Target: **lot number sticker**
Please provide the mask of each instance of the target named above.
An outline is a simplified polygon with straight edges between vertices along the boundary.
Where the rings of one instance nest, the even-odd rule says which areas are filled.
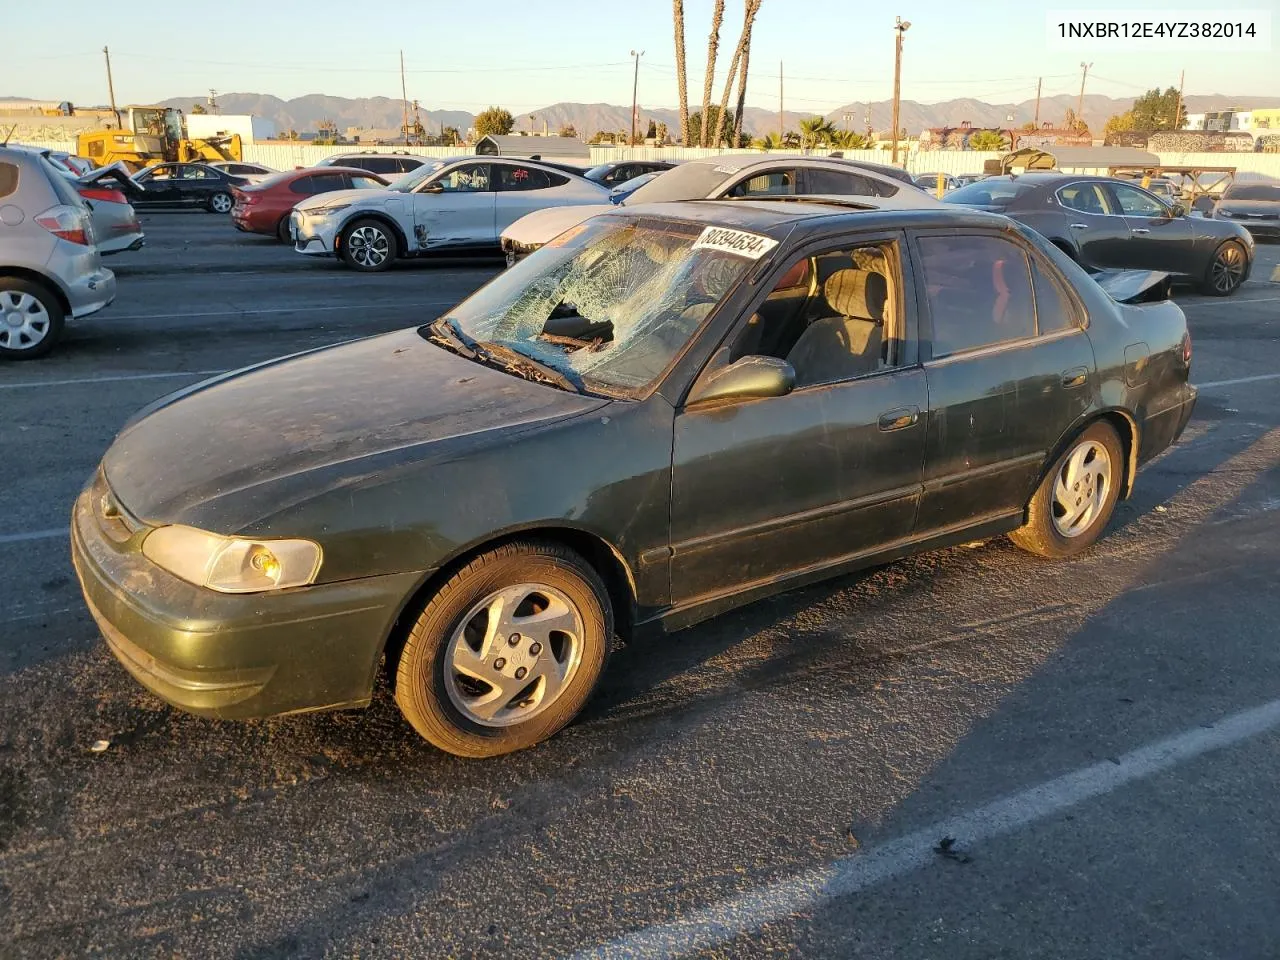
[[[777,241],[766,237],[743,231],[717,227],[706,227],[691,249],[711,249],[743,256],[756,261],[777,246]]]

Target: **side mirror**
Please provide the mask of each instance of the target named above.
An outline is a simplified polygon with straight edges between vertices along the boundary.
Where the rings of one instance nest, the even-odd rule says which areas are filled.
[[[442,183],[438,182],[434,182],[423,187],[421,191],[422,193],[439,194],[444,192],[444,187]]]
[[[1172,203],[1172,216],[1175,218],[1183,217],[1187,216],[1189,211],[1187,206],[1180,201]]]
[[[695,387],[687,401],[688,405],[714,402],[779,397],[790,393],[795,384],[795,371],[789,363],[778,358],[763,356],[747,356],[716,372]]]

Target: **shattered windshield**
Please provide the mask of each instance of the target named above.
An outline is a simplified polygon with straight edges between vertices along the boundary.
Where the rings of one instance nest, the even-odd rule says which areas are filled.
[[[605,216],[590,220],[566,232],[477,292],[448,315],[461,335],[473,342],[507,348],[561,373],[588,390],[623,396],[638,393],[654,381],[683,348],[706,318],[753,262],[777,246],[773,239],[741,231],[665,219]]]

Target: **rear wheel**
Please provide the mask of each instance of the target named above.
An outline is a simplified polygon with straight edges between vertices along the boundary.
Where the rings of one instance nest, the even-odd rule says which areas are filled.
[[[1243,247],[1235,241],[1227,241],[1219,247],[1209,265],[1206,276],[1201,285],[1202,293],[1214,296],[1230,296],[1243,282],[1248,263],[1247,256]]]
[[[13,360],[35,359],[50,352],[60,337],[64,326],[65,313],[57,298],[45,287],[24,279],[0,276],[0,359]]]
[[[233,199],[228,193],[219,191],[211,195],[208,202],[208,210],[213,213],[218,214],[226,214],[230,212],[233,206]]]
[[[1115,428],[1099,420],[1075,438],[1044,478],[1028,505],[1026,525],[1009,535],[1014,543],[1032,553],[1051,558],[1070,558],[1089,548],[1101,535],[1112,515],[1124,474],[1123,450]]]
[[[345,229],[341,236],[341,257],[348,266],[354,269],[367,272],[383,271],[389,267],[397,255],[396,239],[391,230],[381,221],[371,218],[357,219]]]
[[[422,737],[446,752],[468,757],[495,756],[528,747],[558,732],[581,710],[595,687],[606,660],[613,622],[608,592],[596,571],[580,555],[558,544],[531,540],[514,542],[483,553],[449,579],[428,602],[410,631],[396,669],[395,698],[404,716]]]

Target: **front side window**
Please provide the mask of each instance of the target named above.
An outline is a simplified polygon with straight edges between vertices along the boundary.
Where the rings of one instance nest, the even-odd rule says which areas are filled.
[[[180,168],[180,179],[187,180],[194,180],[215,179],[214,175],[209,171],[199,166],[185,166]]]
[[[490,190],[490,169],[487,163],[472,163],[455,167],[431,182],[441,185],[446,193],[481,192]]]
[[[1035,309],[1027,257],[1021,248],[1002,238],[982,235],[955,234],[947,236],[922,236],[918,242],[931,326],[932,357],[937,358],[1007,342],[1029,338],[1035,335]]]
[[[1093,182],[1083,182],[1065,186],[1058,191],[1059,202],[1065,207],[1078,212],[1097,215],[1110,215],[1119,213],[1100,184]]]
[[[543,363],[582,383],[585,388],[609,394],[635,395],[656,381],[756,259],[733,251],[729,242],[699,241],[711,235],[736,234],[736,241],[755,241],[757,247],[774,245],[768,238],[681,221],[599,216],[571,229],[489,283],[448,315],[463,336],[480,343],[491,342]]]
[[[846,380],[892,368],[901,362],[903,335],[901,319],[897,246],[888,242],[838,248],[800,258],[789,264],[735,338],[730,354],[732,361],[748,355],[772,356],[788,361],[795,371],[797,388]]]
[[[1111,185],[1122,212],[1126,215],[1150,218],[1159,218],[1167,215],[1167,210],[1159,200],[1140,189],[1128,185],[1116,183]]]
[[[139,179],[155,181],[166,181],[175,178],[175,172],[174,168],[167,166],[157,166],[150,168],[150,173],[144,172]]]
[[[779,169],[760,173],[740,182],[728,191],[727,196],[736,197],[786,195],[794,195],[797,191],[796,184],[797,178],[795,169]]]

